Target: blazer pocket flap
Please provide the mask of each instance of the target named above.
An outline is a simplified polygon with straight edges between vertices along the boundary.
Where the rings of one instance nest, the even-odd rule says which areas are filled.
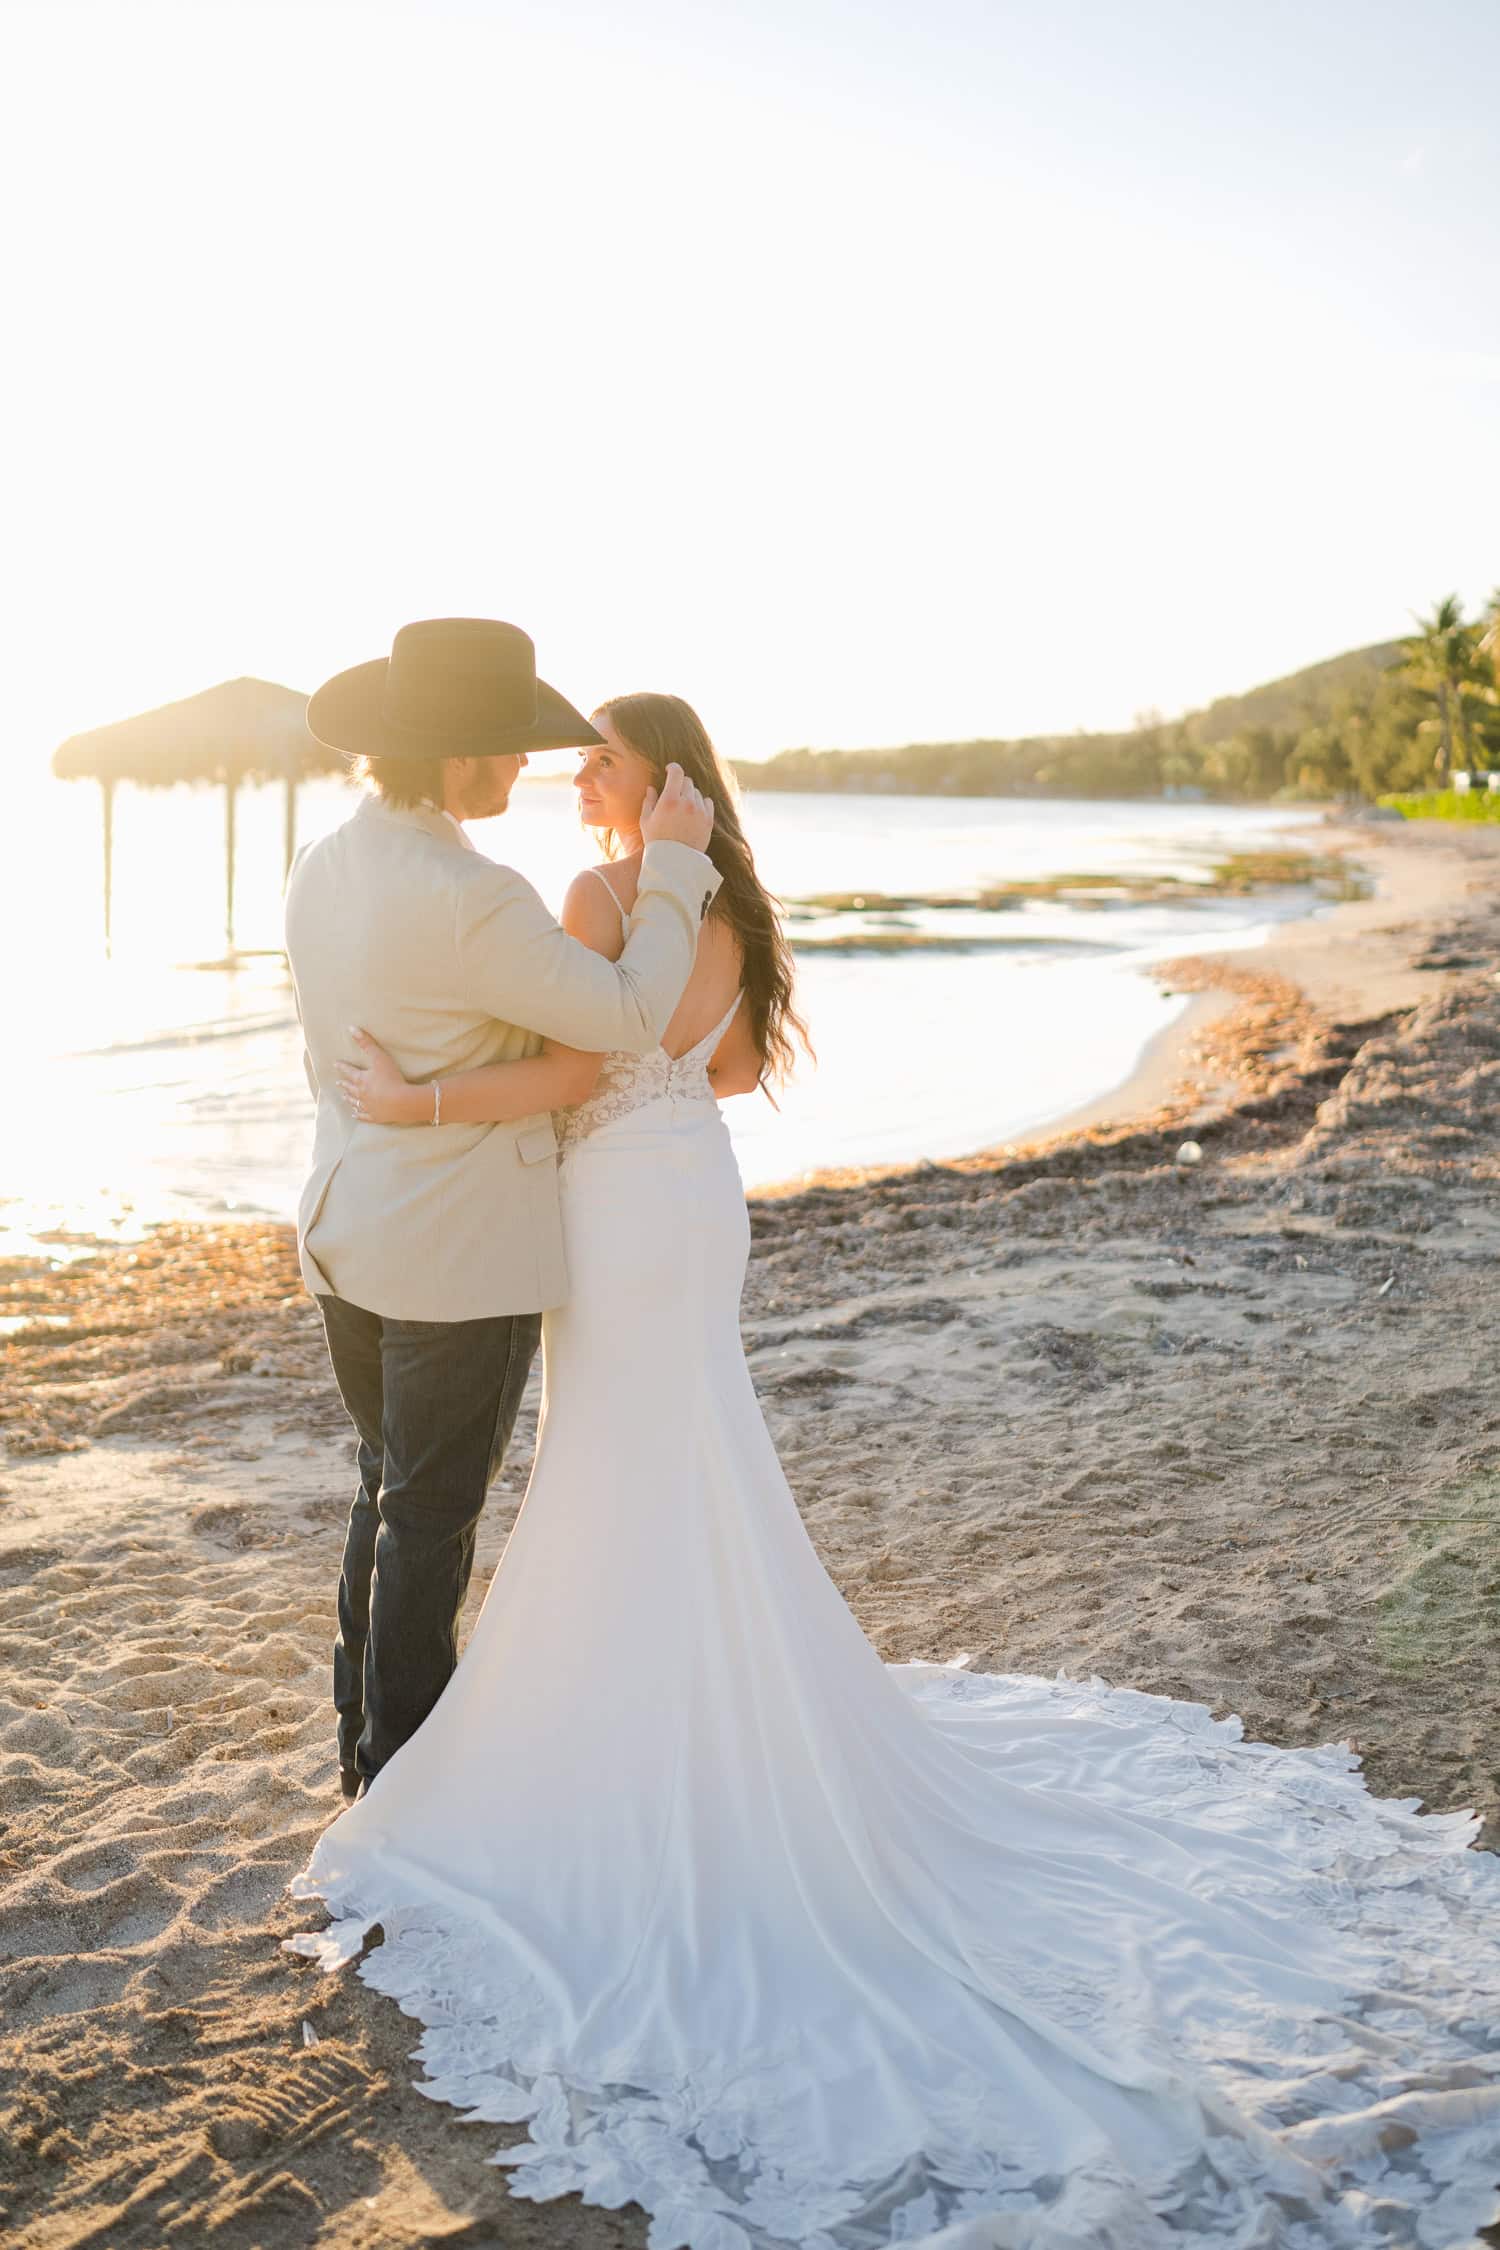
[[[557,1143],[554,1127],[549,1119],[526,1127],[516,1134],[516,1149],[521,1162],[527,1164],[539,1162],[556,1153]]]

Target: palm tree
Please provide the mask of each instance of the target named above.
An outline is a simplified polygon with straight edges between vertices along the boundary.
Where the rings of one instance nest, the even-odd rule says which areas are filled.
[[[1494,676],[1494,684],[1490,691],[1492,697],[1500,686],[1500,588],[1496,588],[1492,593],[1486,606],[1478,645],[1480,650],[1487,657]]]
[[[1438,603],[1429,619],[1416,618],[1419,633],[1402,641],[1404,656],[1400,669],[1419,692],[1430,697],[1436,706],[1440,740],[1435,764],[1451,771],[1458,764],[1468,769],[1472,755],[1466,696],[1479,686],[1479,646],[1481,627],[1465,621],[1459,596],[1449,595]]]

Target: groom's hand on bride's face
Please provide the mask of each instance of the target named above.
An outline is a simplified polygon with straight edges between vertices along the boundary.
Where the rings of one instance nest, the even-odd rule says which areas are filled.
[[[714,815],[713,801],[698,790],[676,762],[667,766],[665,781],[660,791],[649,790],[643,805],[640,830],[644,842],[675,841],[705,852],[712,832]]]

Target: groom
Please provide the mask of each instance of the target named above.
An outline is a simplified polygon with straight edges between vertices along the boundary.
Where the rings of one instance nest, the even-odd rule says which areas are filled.
[[[537,1053],[544,1035],[585,1050],[647,1051],[657,1043],[691,973],[699,926],[721,880],[706,856],[713,808],[675,766],[641,826],[646,846],[627,946],[613,964],[566,935],[527,881],[476,851],[461,823],[502,813],[530,752],[587,746],[602,739],[576,709],[537,676],[531,639],[511,624],[458,618],[410,624],[397,633],[389,656],[336,675],[310,699],[307,724],[319,741],[353,756],[368,791],[352,818],[298,855],[287,883],[286,940],[317,1108],[312,1168],[298,1208],[302,1278],[317,1297],[338,1389],[357,1432],[360,1484],[349,1518],[339,1590],[334,1670],[342,1793],[352,1800],[420,1725],[450,1679],[480,1512],[511,1432],[546,1310],[567,1297],[552,1120],[546,1113],[502,1124],[444,1124],[402,1129],[360,1122],[337,1091],[336,1064],[354,1058],[350,1028],[367,1028],[416,1080]]]

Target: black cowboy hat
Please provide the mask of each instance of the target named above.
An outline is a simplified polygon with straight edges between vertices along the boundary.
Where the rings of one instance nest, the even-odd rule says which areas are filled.
[[[307,706],[307,726],[318,741],[352,755],[415,760],[448,757],[483,757],[591,745],[603,739],[571,704],[536,675],[534,646],[529,636],[517,626],[492,620],[459,618],[422,621],[404,626],[396,633],[390,655],[338,673],[314,693]]]

